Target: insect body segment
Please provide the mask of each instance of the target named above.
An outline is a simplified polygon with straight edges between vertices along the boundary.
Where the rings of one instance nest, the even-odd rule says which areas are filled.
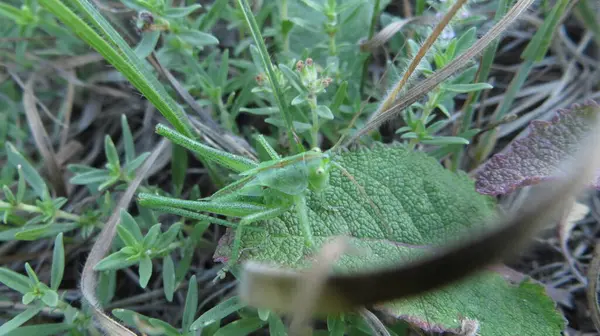
[[[244,227],[255,222],[273,219],[294,208],[306,246],[311,248],[315,245],[308,217],[308,209],[306,205],[306,197],[309,190],[317,193],[324,190],[329,184],[330,169],[332,165],[330,156],[317,148],[281,159],[264,139],[259,139],[260,144],[264,146],[272,159],[259,163],[206,146],[164,126],[159,124],[157,132],[179,145],[195,152],[203,158],[214,162],[239,173],[240,179],[221,189],[210,197],[194,201],[189,201],[148,194],[139,194],[140,205],[164,209],[182,209],[240,218],[231,250],[231,257],[228,262],[227,269],[238,261]]]

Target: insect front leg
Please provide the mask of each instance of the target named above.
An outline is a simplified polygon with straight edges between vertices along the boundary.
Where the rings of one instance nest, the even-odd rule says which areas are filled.
[[[315,245],[311,227],[308,216],[308,208],[306,204],[306,196],[303,194],[294,196],[294,203],[300,227],[302,231],[305,241],[305,247],[312,247]]]
[[[218,273],[217,278],[223,278],[228,271],[236,264],[240,256],[241,240],[243,236],[243,231],[244,227],[250,224],[255,222],[267,220],[275,218],[281,215],[286,212],[290,208],[287,206],[281,206],[279,207],[272,208],[242,217],[236,230],[232,247],[229,260],[224,268]]]

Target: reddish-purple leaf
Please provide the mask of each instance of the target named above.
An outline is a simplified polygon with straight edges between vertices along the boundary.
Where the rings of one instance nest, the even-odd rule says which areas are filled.
[[[506,194],[520,187],[531,185],[556,177],[556,172],[560,170],[561,163],[572,158],[583,135],[590,130],[594,120],[600,111],[600,105],[591,101],[581,105],[575,104],[569,109],[558,111],[556,116],[551,121],[532,121],[529,127],[530,131],[526,138],[515,140],[504,154],[498,154],[489,159],[477,176],[476,183],[476,190],[480,193],[490,195]],[[595,188],[600,189],[600,171],[591,183]]]

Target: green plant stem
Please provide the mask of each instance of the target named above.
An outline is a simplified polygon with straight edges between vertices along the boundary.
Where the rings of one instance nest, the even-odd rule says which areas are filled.
[[[282,23],[287,20],[288,20],[288,1],[286,0],[281,0],[279,1],[280,15],[280,22]],[[285,34],[283,34],[283,53],[288,53],[289,51],[289,32],[285,32]]]
[[[497,50],[500,40],[495,40],[485,49],[475,82],[483,82],[487,81]],[[471,128],[474,112],[474,104],[479,101],[481,95],[481,91],[475,91],[470,93],[467,100],[470,103],[464,108],[464,112],[457,135],[465,132]],[[457,146],[458,148],[453,152],[452,159],[450,170],[454,171],[458,170],[465,152],[464,146]],[[496,11],[494,19],[496,22],[502,18],[514,0],[500,0],[498,4],[498,10]]]
[[[333,34],[333,33],[329,35],[329,54],[330,56],[334,56],[337,54],[337,50],[335,34]]]
[[[247,0],[238,0],[238,1],[255,43],[257,45],[263,66],[269,79],[269,82],[273,91],[275,100],[278,108],[288,129],[287,135],[291,149],[295,152],[301,152],[302,150],[301,146],[294,138],[294,130],[292,117],[287,105],[285,102],[283,92],[276,77],[273,65],[270,59],[269,54],[257,23],[251,10]]]
[[[374,2],[370,25],[369,27],[368,40],[372,39],[375,33],[375,29],[377,24],[377,19],[379,18],[380,0],[375,0]],[[365,82],[368,75],[368,68],[370,61],[372,57],[371,53],[368,53],[364,58],[362,68],[362,72],[359,91],[361,95],[363,94]]]
[[[219,111],[220,118],[222,123],[226,130],[233,133],[234,131],[233,126],[234,128],[233,122],[232,124],[231,116],[229,112],[225,106],[220,98],[221,97],[216,97],[216,101],[215,104],[216,104]]]
[[[575,14],[594,35],[595,40],[598,46],[600,46],[600,15],[597,15],[591,6],[588,0],[580,0],[577,4],[575,8]]]
[[[317,96],[313,93],[308,94],[308,103],[311,110],[312,123],[311,132],[311,144],[313,148],[318,146],[319,123],[319,117],[317,111]]]
[[[508,112],[514,101],[518,92],[522,87],[530,72],[533,68],[536,62],[532,60],[526,60],[521,65],[515,76],[511,81],[507,90],[504,95],[504,99],[499,104],[494,114],[494,121],[500,120]],[[495,138],[497,132],[496,129],[483,135],[481,142],[480,142],[476,151],[476,162],[480,162],[485,159],[492,149],[496,141]]]
[[[421,15],[424,13],[426,5],[426,0],[417,0],[416,2],[415,15]]]
[[[7,202],[0,201],[0,210],[13,210],[22,211],[30,213],[44,213],[43,209],[36,206],[22,203],[16,204],[18,205],[13,205]],[[56,218],[69,220],[72,221],[77,222],[80,220],[80,216],[69,213],[61,210],[56,210]]]

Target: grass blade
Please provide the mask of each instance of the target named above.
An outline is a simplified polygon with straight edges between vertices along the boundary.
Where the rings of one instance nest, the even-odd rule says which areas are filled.
[[[287,104],[285,104],[282,88],[279,86],[271,60],[262,36],[253,14],[246,0],[237,0],[241,8],[255,43],[256,43],[261,59],[262,64],[265,70],[272,88],[276,102],[276,103],[288,129],[287,135],[291,146],[293,148],[298,152],[302,151],[299,144],[294,140],[294,128],[291,114],[288,108]]]
[[[100,53],[103,57],[126,77],[162,114],[179,132],[192,136],[192,127],[184,112],[168,94],[160,82],[150,72],[145,66],[144,63],[99,12],[86,0],[68,0],[71,5],[79,11],[86,20],[78,16],[74,11],[59,0],[41,0],[40,5],[53,14],[64,24],[76,33],[82,39]]]

